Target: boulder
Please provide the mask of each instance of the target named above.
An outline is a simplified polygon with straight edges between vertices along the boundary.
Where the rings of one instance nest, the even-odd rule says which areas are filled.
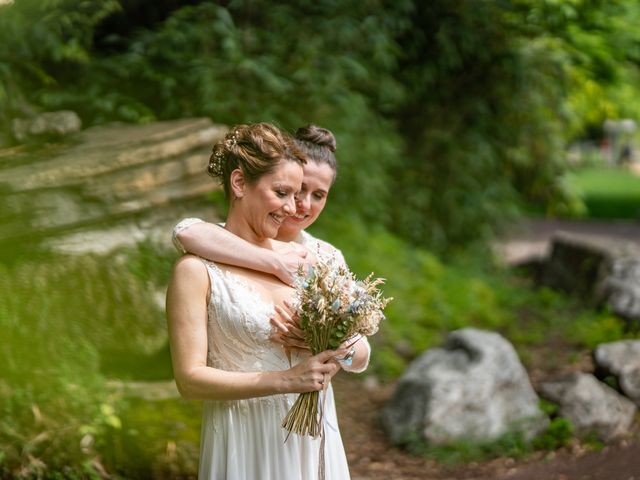
[[[604,441],[610,441],[622,437],[627,433],[635,415],[636,407],[632,402],[607,385],[599,381],[592,374],[578,373],[574,373],[556,380],[542,383],[540,389],[542,396],[559,405],[559,415],[571,421],[578,435],[586,435],[593,432]]]
[[[520,362],[512,345],[503,337],[496,333],[470,328],[465,328],[448,334],[443,347],[428,350],[413,362],[399,381],[394,395],[383,409],[381,417],[383,428],[393,443],[401,444],[417,435],[431,444],[445,444],[463,440],[472,440],[480,443],[494,440],[507,433],[516,430],[522,432],[526,439],[530,439],[546,427],[549,419],[539,410],[538,399],[531,385],[526,371]]]
[[[594,362],[599,372],[603,375],[611,375],[615,376],[623,393],[633,401],[636,405],[640,406],[640,340],[624,340],[598,345],[594,352]]]

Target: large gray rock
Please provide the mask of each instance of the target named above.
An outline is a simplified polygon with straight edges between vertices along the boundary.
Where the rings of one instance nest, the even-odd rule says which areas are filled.
[[[594,432],[604,441],[611,441],[623,436],[627,433],[635,415],[636,407],[632,402],[605,384],[599,381],[592,374],[575,373],[554,381],[546,382],[541,385],[541,394],[553,402],[559,404],[559,414],[571,421],[580,436]]]
[[[393,397],[384,408],[381,417],[383,427],[393,443],[399,444],[416,435],[433,444],[444,444],[462,440],[491,441],[508,432],[519,429],[529,440],[547,426],[548,419],[538,408],[538,398],[532,388],[527,374],[511,344],[500,334],[469,328],[449,333],[442,348],[431,349],[415,360],[400,379]]]
[[[594,361],[598,369],[604,374],[610,374],[616,377],[619,385],[624,394],[632,400],[636,405],[640,406],[640,340],[624,340],[598,345],[594,352]]]

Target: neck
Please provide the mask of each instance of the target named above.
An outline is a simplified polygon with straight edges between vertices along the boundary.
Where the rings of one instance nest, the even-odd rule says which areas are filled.
[[[265,248],[272,249],[271,239],[258,235],[255,231],[246,221],[243,215],[241,215],[237,208],[231,206],[225,222],[225,229],[226,229],[237,236],[255,245]]]
[[[300,230],[296,232],[284,232],[283,233],[281,229],[276,237],[278,241],[289,243],[287,242],[291,242],[302,243],[303,238]]]

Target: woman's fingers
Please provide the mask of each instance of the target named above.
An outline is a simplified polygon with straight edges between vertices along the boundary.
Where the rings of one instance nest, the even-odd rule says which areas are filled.
[[[291,369],[292,377],[299,386],[299,392],[310,391],[318,391],[326,388],[334,375],[338,372],[341,367],[331,359],[344,355],[347,351],[339,350],[329,350],[308,358]]]
[[[286,325],[275,318],[271,316],[270,321],[271,325],[279,331],[276,333],[286,333],[290,332]]]
[[[289,326],[288,329],[289,336],[296,339],[304,340],[305,336],[304,337],[304,332],[299,328],[295,326]]]
[[[283,303],[285,307],[284,309],[281,307],[277,306],[277,308],[281,308],[280,309],[287,312],[291,324],[297,327],[299,327],[299,317],[297,314],[296,310],[292,304],[289,300],[284,300]]]
[[[276,334],[281,334],[290,340],[290,346],[305,347],[305,337],[304,333],[293,319],[290,308],[289,310],[276,305],[274,308],[280,319],[272,317],[270,321],[273,327],[277,329]]]
[[[302,340],[293,339],[293,338],[276,333],[270,336],[270,340],[274,342],[289,348],[295,348],[308,351],[309,349],[305,342]]]

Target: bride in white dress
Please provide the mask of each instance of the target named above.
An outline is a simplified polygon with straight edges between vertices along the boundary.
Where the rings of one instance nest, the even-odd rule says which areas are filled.
[[[283,348],[270,340],[271,331],[270,318],[275,315],[275,306],[292,297],[293,290],[272,275],[229,265],[213,263],[191,255],[185,255],[176,264],[167,292],[167,314],[174,375],[179,390],[185,398],[204,400],[199,479],[312,479],[318,476],[320,439],[287,434],[280,424],[299,392],[321,391],[340,367],[335,358],[343,358],[347,350],[329,351],[313,356],[297,353],[290,364]],[[291,143],[278,129],[267,123],[235,127],[214,148],[209,167],[210,174],[221,178],[230,203],[225,229],[256,246],[272,250],[283,248],[274,238],[284,219],[295,213],[295,194],[300,190],[303,174],[300,157]],[[348,468],[332,402],[327,402],[325,414],[330,420],[325,423],[325,470],[327,479],[349,479]]]

